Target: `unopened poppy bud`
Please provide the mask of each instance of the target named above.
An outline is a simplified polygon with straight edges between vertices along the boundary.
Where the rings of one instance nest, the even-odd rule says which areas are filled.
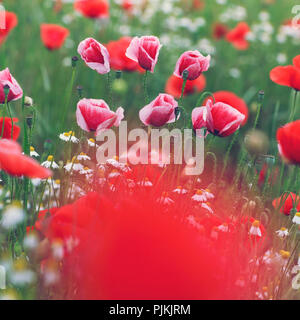
[[[73,68],[76,67],[77,61],[78,61],[78,57],[77,56],[73,56],[72,59],[72,66]]]
[[[25,96],[24,103],[25,106],[30,107],[33,105],[33,99],[31,97]]]
[[[264,97],[264,91],[262,90],[260,90],[258,96],[258,101],[261,102],[263,101]]]
[[[33,118],[31,116],[27,116],[29,117],[26,117],[26,122],[28,127],[31,128],[32,128],[33,122]]]
[[[82,98],[83,87],[79,85],[76,87],[79,97]]]
[[[116,79],[120,79],[122,76],[122,71],[121,70],[117,70],[116,73]]]

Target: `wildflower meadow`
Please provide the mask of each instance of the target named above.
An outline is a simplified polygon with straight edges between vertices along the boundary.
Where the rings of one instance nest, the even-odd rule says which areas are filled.
[[[2,0],[0,4],[0,300],[300,300],[300,54],[300,3],[294,0],[34,0]]]

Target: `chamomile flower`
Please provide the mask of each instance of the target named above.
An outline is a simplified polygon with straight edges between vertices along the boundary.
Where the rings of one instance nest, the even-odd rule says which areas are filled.
[[[95,147],[96,145],[95,140],[92,138],[91,138],[87,140],[89,146],[91,147]]]
[[[181,194],[186,194],[188,191],[181,186],[178,186],[177,188],[173,190],[174,193]]]
[[[7,207],[6,207],[2,215],[1,224],[4,229],[9,229],[16,228],[19,224],[23,222],[25,218],[25,214],[20,204],[13,204]]]
[[[10,279],[13,284],[18,286],[22,286],[30,284],[36,279],[35,273],[29,269],[28,269],[26,260],[24,258],[20,258],[15,262],[13,267],[13,271],[10,276]]]
[[[202,203],[201,206],[202,208],[207,210],[209,213],[213,214],[214,212],[210,205],[210,203],[206,202],[207,203]]]
[[[30,146],[30,156],[33,157],[39,157],[39,155],[35,150],[33,146]]]
[[[292,273],[294,274],[299,272],[300,270],[300,255],[299,255],[297,263],[292,269],[291,272]]]
[[[292,221],[294,223],[298,225],[300,224],[300,212],[297,212],[294,217]]]
[[[79,163],[79,161],[75,158],[77,157],[73,157],[72,161],[67,161],[67,163],[64,167],[65,170],[69,172],[72,171],[80,171],[84,169],[83,165]]]
[[[82,160],[91,160],[91,158],[86,154],[82,152],[77,156],[77,160],[81,161]]]
[[[170,197],[169,199],[168,194],[167,192],[163,192],[161,197],[157,200],[158,202],[164,205],[169,205],[174,203],[174,202]]]
[[[252,225],[249,231],[249,234],[255,236],[261,237],[262,235],[260,227],[260,222],[257,220],[255,220],[252,224]]]
[[[59,137],[62,140],[66,142],[78,143],[79,141],[79,139],[75,137],[75,133],[72,131],[68,131],[70,132],[65,132],[60,134]]]
[[[279,236],[277,237],[283,238],[287,237],[289,234],[288,229],[283,227],[282,228],[276,231],[276,234]]]
[[[34,231],[30,231],[25,237],[23,242],[24,248],[31,250],[36,249],[39,243],[38,234]]]
[[[196,201],[197,202],[204,202],[208,199],[207,198],[205,194],[202,190],[198,189],[196,192],[196,194],[192,196],[192,200]]]
[[[53,155],[49,155],[46,161],[44,161],[41,165],[47,168],[58,169],[59,167],[59,166],[54,160],[54,159]]]
[[[146,177],[145,179],[139,182],[137,182],[137,186],[138,185],[142,187],[152,187],[153,185],[151,181]]]
[[[292,280],[292,288],[295,290],[299,290],[300,288],[300,271]]]
[[[93,170],[88,167],[84,167],[83,169],[78,172],[83,175],[90,176],[93,172]]]

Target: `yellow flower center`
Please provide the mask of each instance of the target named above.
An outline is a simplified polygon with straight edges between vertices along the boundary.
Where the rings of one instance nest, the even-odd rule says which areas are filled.
[[[283,259],[288,259],[290,256],[290,252],[289,251],[281,250],[280,249],[280,253]]]
[[[260,221],[256,220],[252,223],[252,226],[258,228],[260,225]]]
[[[295,215],[298,217],[300,217],[300,212],[297,212]]]
[[[80,155],[82,156],[86,156],[86,153],[81,152]]]
[[[31,152],[35,151],[34,147],[30,146],[30,150]]]
[[[71,135],[67,132],[66,131],[63,135],[67,137],[69,137]]]
[[[60,184],[60,180],[58,179],[56,180],[55,181],[56,184]]]
[[[196,192],[197,195],[202,195],[202,190],[198,189]]]
[[[88,140],[92,143],[95,143],[95,140],[92,138],[91,138]]]
[[[284,231],[288,230],[284,227],[283,227],[279,230]]]
[[[47,161],[52,162],[54,158],[53,155],[49,155],[47,159]]]

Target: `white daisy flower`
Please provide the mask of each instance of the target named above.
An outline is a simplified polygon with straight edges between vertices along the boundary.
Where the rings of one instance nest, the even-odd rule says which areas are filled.
[[[39,155],[35,150],[33,146],[30,146],[30,156],[33,157],[39,157]]]
[[[297,212],[294,217],[292,221],[294,223],[298,225],[300,224],[300,212]]]
[[[46,161],[44,161],[41,165],[47,168],[58,169],[59,167],[59,166],[54,160],[54,159],[53,155],[49,155]]]
[[[11,205],[7,207],[6,207],[3,213],[2,214],[1,224],[3,228],[8,229],[14,228],[18,225],[23,222],[25,218],[25,214],[21,206],[17,205]]]
[[[181,194],[186,194],[188,191],[181,186],[178,186],[177,188],[173,190],[174,193]]]
[[[31,250],[37,248],[38,244],[39,244],[39,240],[37,234],[34,232],[30,232],[30,233],[26,235],[24,239],[23,244],[26,249],[30,249]]]
[[[276,231],[276,234],[279,236],[277,237],[283,238],[287,237],[289,234],[288,229],[283,227],[282,228]]]
[[[87,167],[85,167],[81,170],[80,170],[79,174],[80,172],[80,174],[90,176],[93,172],[93,170]]]
[[[81,161],[82,160],[91,160],[91,158],[86,154],[82,152],[77,156],[77,160]]]
[[[262,237],[261,230],[259,226],[260,226],[260,222],[257,220],[255,220],[252,224],[251,229],[250,227],[249,234],[252,235]]]
[[[206,202],[207,200],[206,194],[201,190],[199,188],[196,192],[196,194],[192,196],[192,200],[196,201],[197,202]]]
[[[300,288],[300,271],[292,280],[292,288],[295,290],[299,290]]]
[[[72,171],[80,171],[84,169],[83,165],[79,163],[79,161],[75,158],[77,157],[73,157],[72,161],[68,161],[66,165],[64,166],[65,170],[69,172]]]
[[[152,187],[153,185],[151,181],[146,177],[143,181],[137,182],[137,186],[138,185],[142,187]]]
[[[91,138],[87,140],[89,146],[91,147],[95,147],[96,145],[95,140],[92,138]]]
[[[158,202],[164,205],[169,205],[174,203],[174,202],[170,197],[169,199],[168,194],[167,192],[163,192],[161,197],[158,200],[157,198],[157,202]]]
[[[213,209],[211,208],[209,203],[203,203],[202,202],[201,207],[207,210],[212,214],[213,213]]]
[[[66,142],[78,143],[79,141],[79,139],[75,137],[75,133],[72,131],[68,131],[70,132],[65,132],[60,134],[59,137],[62,140]]]

